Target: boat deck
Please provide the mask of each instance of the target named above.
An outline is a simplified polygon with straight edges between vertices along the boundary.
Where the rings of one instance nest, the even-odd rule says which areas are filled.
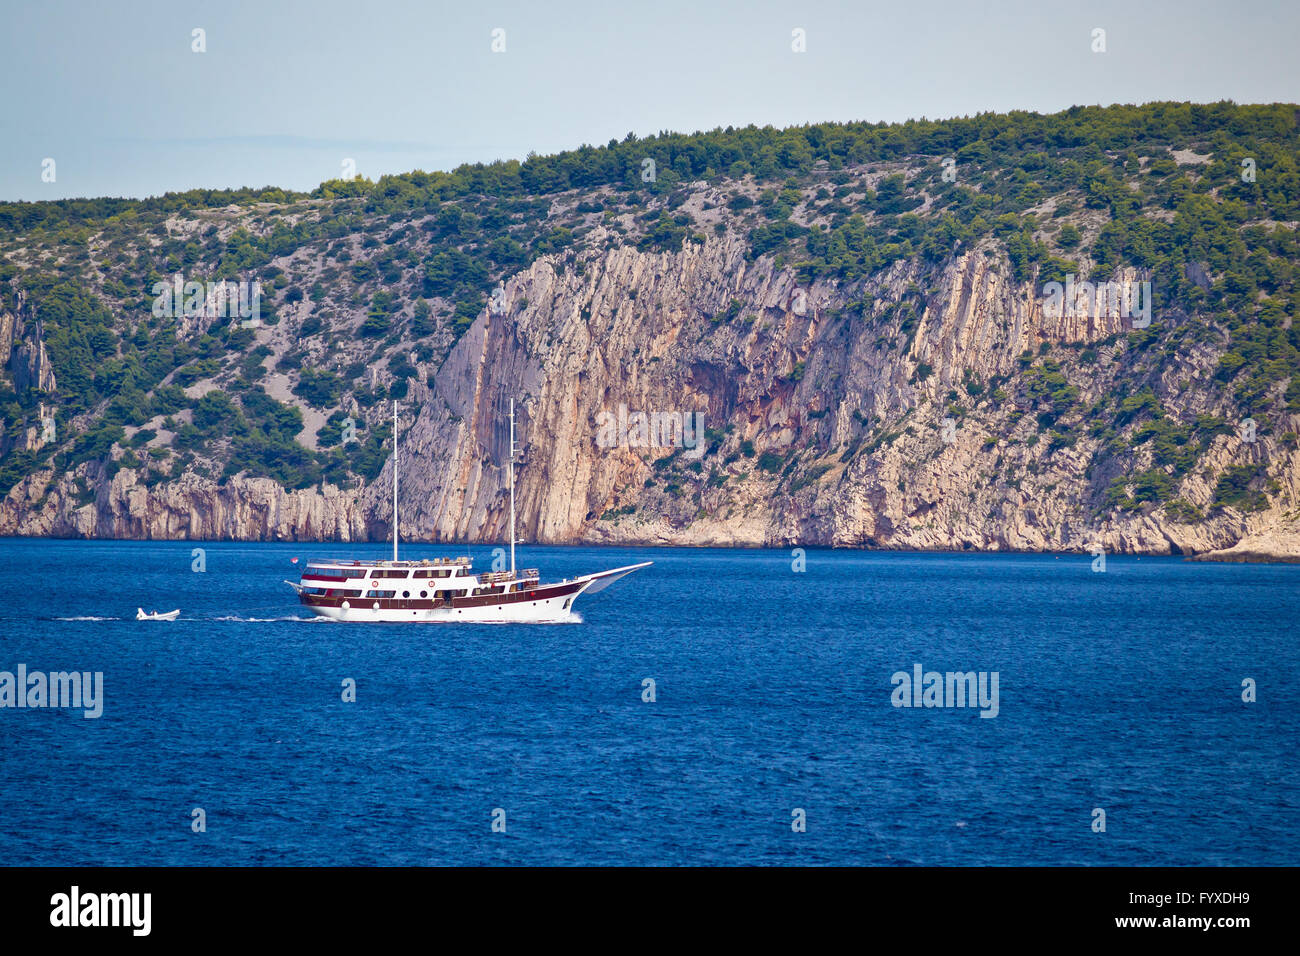
[[[365,560],[343,559],[313,559],[308,562],[308,567],[335,567],[344,568],[363,567],[388,568],[458,567],[472,567],[472,560],[468,557],[415,560],[399,560],[385,559]]]

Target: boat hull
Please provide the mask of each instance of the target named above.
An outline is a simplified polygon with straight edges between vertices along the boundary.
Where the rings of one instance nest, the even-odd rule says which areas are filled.
[[[407,600],[346,601],[302,595],[302,604],[316,615],[343,622],[408,623],[559,623],[575,619],[572,610],[573,601],[591,582],[578,581],[538,589],[521,594],[520,598],[504,601],[499,598],[458,598],[451,602],[413,599]]]
[[[298,591],[300,603],[315,615],[343,622],[410,623],[561,623],[577,619],[572,610],[575,599],[585,592],[598,592],[623,577],[650,564],[643,563],[590,574],[553,584],[526,583],[518,589],[502,593],[455,597],[431,596],[423,598],[343,597],[333,587],[334,595],[319,593],[314,585],[322,582],[339,583],[344,578],[304,576],[301,583],[285,582]],[[365,572],[355,581],[365,580],[384,569]],[[466,578],[470,585],[478,583],[478,578]],[[376,577],[371,583],[376,584],[382,578]]]
[[[136,619],[138,621],[173,621],[179,616],[180,610],[178,609],[168,612],[159,612],[145,613],[142,609],[138,609]]]

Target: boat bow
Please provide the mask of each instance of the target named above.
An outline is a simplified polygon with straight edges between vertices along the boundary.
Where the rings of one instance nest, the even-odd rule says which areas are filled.
[[[599,592],[623,577],[639,569],[649,566],[654,562],[647,561],[633,565],[576,577],[572,580],[580,582],[585,581],[589,582],[580,593],[586,594]]]

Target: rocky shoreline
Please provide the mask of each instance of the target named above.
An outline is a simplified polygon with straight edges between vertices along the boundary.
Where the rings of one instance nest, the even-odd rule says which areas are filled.
[[[1300,563],[1300,532],[1290,531],[1273,531],[1247,537],[1228,548],[1220,549],[1192,556],[1193,560],[1202,561],[1244,563]]]
[[[784,550],[808,548],[906,554],[1095,554],[1096,550],[1082,547],[1050,548],[1016,547],[972,548],[894,546],[816,541],[796,541],[721,540],[706,536],[697,538],[688,534],[675,538],[666,536],[648,537],[624,536],[612,541],[608,535],[594,535],[567,541],[541,542],[546,545],[666,548],[730,548],[742,550]],[[180,528],[169,534],[98,535],[67,525],[42,533],[17,533],[7,529],[0,536],[54,540],[126,540],[180,542],[251,542],[321,544],[382,544],[391,540],[387,527],[381,523],[368,534],[362,526],[357,535],[288,535],[270,534],[252,537],[238,537],[227,534],[190,534]],[[1271,532],[1248,536],[1230,547],[1195,553],[1182,552],[1184,560],[1202,562],[1244,563],[1300,563],[1300,533],[1293,531]],[[458,540],[432,536],[413,535],[402,539],[404,544],[413,547],[438,547],[449,548],[499,543],[495,536]],[[1167,550],[1108,550],[1107,554],[1142,557],[1178,557],[1179,551]]]

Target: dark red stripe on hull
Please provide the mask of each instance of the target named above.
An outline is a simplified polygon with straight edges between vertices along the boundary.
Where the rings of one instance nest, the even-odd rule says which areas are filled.
[[[586,582],[569,582],[564,584],[552,585],[494,595],[485,595],[457,598],[451,601],[427,599],[391,599],[330,597],[302,594],[299,599],[303,605],[318,607],[341,607],[344,601],[349,601],[352,609],[370,609],[377,603],[380,609],[398,609],[425,610],[439,608],[465,608],[489,606],[496,606],[545,600],[572,594],[581,589]]]

